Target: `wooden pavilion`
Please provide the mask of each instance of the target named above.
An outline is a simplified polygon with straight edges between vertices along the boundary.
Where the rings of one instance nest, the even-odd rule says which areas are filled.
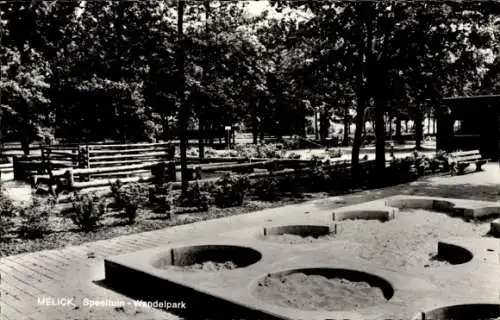
[[[437,132],[436,141],[438,150],[443,150],[449,152],[460,150],[473,150],[478,149],[484,158],[495,160],[500,160],[500,95],[489,95],[487,96],[453,97],[442,99],[436,110],[437,122]]]

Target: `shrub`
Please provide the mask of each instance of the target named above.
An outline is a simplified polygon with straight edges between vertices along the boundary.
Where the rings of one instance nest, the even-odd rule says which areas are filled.
[[[283,158],[284,154],[284,146],[281,144],[263,144],[257,146],[257,157],[260,158]]]
[[[173,205],[173,201],[172,188],[171,184],[167,184],[163,185],[156,185],[149,188],[149,202],[152,207],[154,212],[161,213],[171,212]]]
[[[0,216],[4,216],[11,217],[15,216],[18,212],[18,210],[11,200],[2,195],[0,191]]]
[[[313,155],[310,158],[311,164],[312,162],[313,167],[317,166],[317,165],[322,163],[322,162],[325,158],[325,156]]]
[[[205,191],[201,191],[200,185],[197,180],[193,185],[189,187],[185,194],[183,196],[181,200],[181,205],[189,207],[196,207],[202,211],[207,211],[211,202],[210,193]]]
[[[75,225],[85,232],[89,232],[94,230],[100,223],[103,217],[106,212],[106,205],[104,201],[95,195],[82,195],[76,194],[73,199],[72,204],[73,209],[69,216]]]
[[[213,199],[215,204],[220,207],[226,207],[237,206],[242,205],[245,194],[249,186],[249,182],[247,176],[239,176],[233,177],[228,173],[217,180],[210,188],[209,192]]]
[[[34,199],[32,204],[29,206],[20,210],[21,224],[18,231],[21,237],[27,239],[34,239],[41,238],[50,230],[49,223],[49,218],[52,213],[55,203],[54,199],[50,199],[43,201],[36,199]]]
[[[332,149],[334,150],[327,149],[326,151],[328,156],[331,158],[338,158],[342,156],[342,151],[339,149]]]
[[[10,216],[6,216],[0,215],[0,242],[5,241],[7,236],[13,228],[14,224]]]
[[[115,205],[117,209],[121,209],[125,206],[124,205],[122,197],[122,194],[121,189],[122,191],[123,183],[118,178],[114,183],[112,182],[110,183],[111,195],[114,200],[114,205]]]
[[[389,175],[387,177],[387,182],[392,183],[396,183],[414,181],[418,176],[418,171],[417,167],[418,163],[416,157],[405,157],[407,158],[399,159],[395,158],[391,161],[390,166],[388,171]]]
[[[262,179],[258,179],[253,185],[252,187],[254,195],[257,196],[258,199],[266,201],[271,201],[275,200],[279,197],[280,193],[280,185],[278,179],[271,175]]]
[[[112,195],[114,199],[116,208],[120,211],[121,217],[125,219],[128,224],[133,224],[137,216],[137,211],[139,207],[147,203],[149,197],[148,192],[149,191],[145,189],[145,185],[138,183],[132,183],[124,185],[118,180],[113,184],[111,184],[111,189]]]
[[[317,164],[317,165],[313,167],[309,173],[308,179],[310,180],[310,185],[314,191],[325,191],[329,189],[331,180],[330,169],[328,165]]]
[[[122,218],[124,218],[128,224],[134,224],[136,217],[138,208],[148,202],[148,196],[145,190],[143,185],[138,183],[134,183],[127,185],[123,186],[120,191],[122,195],[121,196],[123,208],[122,211]]]
[[[261,144],[259,145],[236,145],[234,149],[232,156],[244,157],[249,158],[283,158],[285,153],[283,144]]]
[[[292,150],[301,149],[301,140],[297,139],[292,139],[294,140],[285,140],[283,144],[285,149],[288,150]]]
[[[293,152],[292,152],[288,155],[288,159],[297,159],[297,160],[301,158],[301,155]]]
[[[446,152],[441,150],[438,150],[435,157],[431,160],[431,165],[433,169],[437,171],[441,171],[445,172],[450,171],[451,168],[454,162],[453,158]]]

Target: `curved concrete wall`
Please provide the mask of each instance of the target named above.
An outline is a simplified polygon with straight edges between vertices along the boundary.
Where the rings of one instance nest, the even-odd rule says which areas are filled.
[[[438,308],[418,314],[411,320],[485,320],[500,317],[500,304],[463,304],[459,305],[455,305]]]
[[[500,237],[500,219],[497,219],[492,222],[491,221],[490,228],[490,234],[496,237]]]
[[[332,215],[332,220],[335,221],[349,220],[353,219],[372,220],[388,221],[395,218],[395,213],[396,209],[392,209],[388,210],[357,210],[353,211],[335,212]]]
[[[472,260],[474,256],[472,252],[462,247],[455,245],[447,243],[442,242],[438,242],[438,250],[437,257],[448,262],[453,265],[466,263]]]
[[[437,200],[430,198],[404,198],[400,199],[391,199],[386,201],[386,205],[392,207],[403,209],[417,209],[434,210],[434,211],[450,213],[454,211],[455,205],[453,202],[444,200]]]
[[[177,266],[187,266],[208,261],[221,262],[232,261],[237,267],[245,267],[255,263],[262,259],[262,254],[258,251],[252,248],[226,245],[200,245],[196,246],[190,246],[175,248],[158,257],[153,261],[152,266],[156,268],[161,268],[168,265]]]
[[[302,273],[308,275],[317,275],[325,277],[329,279],[338,278],[342,278],[350,281],[357,282],[363,281],[367,283],[371,286],[380,288],[386,300],[390,300],[394,295],[395,291],[393,285],[387,280],[377,275],[352,269],[330,268],[305,268],[301,269],[291,269],[267,274],[253,281],[253,285],[257,285],[258,282],[269,276],[284,276],[296,273]],[[253,291],[256,288],[252,288]]]
[[[473,217],[476,218],[486,218],[495,216],[500,217],[500,206],[491,206],[487,207],[483,207],[475,209],[473,213]]]
[[[303,237],[307,237],[311,236],[315,238],[335,233],[335,228],[330,226],[324,225],[285,225],[287,226],[282,226],[264,227],[263,232],[263,236],[269,236],[289,234]]]

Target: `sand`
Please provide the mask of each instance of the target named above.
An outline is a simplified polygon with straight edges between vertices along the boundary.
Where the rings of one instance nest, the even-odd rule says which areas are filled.
[[[451,217],[445,214],[426,210],[403,210],[396,214],[396,219],[386,222],[382,222],[375,220],[346,220],[341,222],[340,233],[317,238],[292,235],[272,236],[265,237],[270,240],[293,244],[333,240],[348,240],[362,244],[357,254],[371,263],[399,270],[444,266],[449,262],[436,260],[438,240],[456,236],[463,237],[482,237],[489,231],[489,223],[470,223],[456,217]],[[344,279],[328,279],[324,277],[299,273],[295,273],[287,276],[268,276],[258,284],[256,293],[259,298],[280,306],[297,308],[305,310],[324,310],[328,311],[351,310],[362,307],[372,306],[386,301],[380,289],[363,282],[351,282]]]
[[[284,307],[290,307],[305,310],[315,310],[332,311],[349,310],[376,305],[386,302],[386,301],[380,288],[372,287],[367,283],[363,282],[353,282],[340,278],[335,278],[329,279],[319,275],[306,275],[302,273],[293,273],[288,275],[271,275],[260,281],[257,286],[256,293],[260,298],[266,301],[271,301],[275,304]]]
[[[318,237],[314,237],[310,236],[304,237],[298,235],[286,234],[281,235],[274,235],[262,237],[266,240],[280,243],[291,244],[301,244],[314,243],[334,240],[335,236],[332,234],[322,236]]]
[[[361,258],[380,265],[403,270],[415,268],[442,266],[448,262],[432,259],[437,253],[437,244],[439,240],[454,236],[463,237],[483,237],[489,230],[489,223],[470,223],[456,217],[454,218],[441,213],[424,210],[405,210],[398,213],[395,219],[384,223],[374,220],[350,220],[342,221],[341,232],[336,235],[336,239],[354,241],[362,244],[359,254]]]
[[[169,266],[170,268],[174,268],[179,271],[192,272],[212,272],[232,270],[237,268],[238,266],[232,261],[221,262],[205,261],[206,262],[185,266]]]

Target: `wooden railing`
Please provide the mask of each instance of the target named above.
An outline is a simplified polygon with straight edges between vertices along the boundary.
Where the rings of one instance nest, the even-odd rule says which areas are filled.
[[[80,147],[80,155],[83,163],[82,167],[89,168],[94,168],[136,164],[153,162],[168,161],[173,159],[175,151],[175,146],[168,142],[166,143],[150,143],[128,144],[118,144],[88,145]]]
[[[173,182],[174,187],[181,184],[176,183],[180,170],[180,165],[173,161],[165,161],[163,162],[138,164],[112,167],[67,169],[54,170],[52,173],[52,178],[48,175],[35,175],[32,182],[34,187],[42,183],[49,183],[52,179],[56,180],[58,184],[69,190],[78,190],[92,188],[109,186],[110,183],[118,179],[124,183],[143,181],[145,182],[150,181]],[[292,173],[297,169],[306,170],[313,164],[313,161],[305,160],[283,159],[247,159],[247,163],[238,163],[241,159],[225,158],[226,163],[207,163],[200,165],[188,164],[189,180],[191,181],[195,180],[210,181],[219,177],[224,173],[230,172],[236,174],[246,174],[251,179],[267,176],[271,173],[278,175],[284,175]],[[350,165],[348,161],[339,161],[329,165],[332,167],[347,167]],[[233,160],[232,164],[229,160]]]

